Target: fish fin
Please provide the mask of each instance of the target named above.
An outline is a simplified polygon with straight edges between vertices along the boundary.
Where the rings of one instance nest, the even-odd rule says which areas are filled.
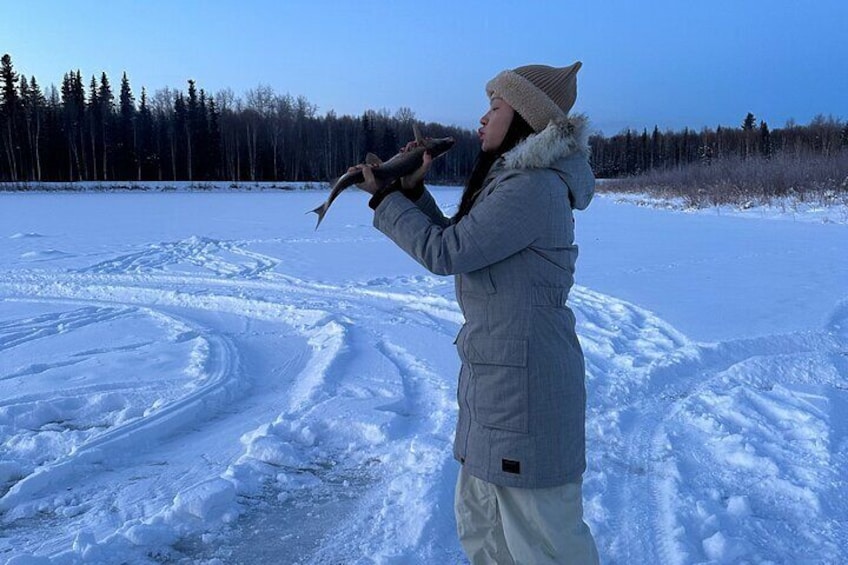
[[[325,202],[320,205],[314,209],[305,213],[310,213],[310,212],[318,214],[318,220],[315,229],[317,230],[325,215],[328,208],[328,203]]]
[[[375,154],[370,152],[366,154],[365,163],[371,166],[377,166],[382,164],[384,162]]]
[[[424,138],[420,131],[417,124],[413,122],[413,130],[416,143],[417,141],[419,144],[423,144],[424,140]]]

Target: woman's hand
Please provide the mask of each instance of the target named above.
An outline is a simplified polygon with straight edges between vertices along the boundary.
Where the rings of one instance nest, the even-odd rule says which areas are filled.
[[[362,172],[364,178],[363,182],[355,184],[357,187],[373,196],[380,188],[384,187],[384,183],[375,178],[371,165],[365,164],[360,164],[348,169],[348,173],[353,173],[359,170]]]
[[[423,161],[421,166],[411,174],[401,178],[401,186],[404,191],[410,191],[416,188],[420,184],[422,183],[432,163],[433,159],[429,152],[425,152],[423,155]],[[418,146],[418,141],[410,141],[405,147],[401,148],[401,152],[406,152]]]
[[[348,169],[348,173],[354,173],[358,170],[362,172],[364,179],[361,183],[355,184],[358,188],[373,195],[387,184],[375,178],[372,168],[379,167],[379,165],[360,164]],[[433,159],[429,153],[425,152],[422,157],[422,164],[417,170],[410,174],[401,178],[400,183],[403,191],[413,191],[421,185],[432,163]],[[402,148],[400,152],[406,152],[418,146],[418,142],[412,141]]]

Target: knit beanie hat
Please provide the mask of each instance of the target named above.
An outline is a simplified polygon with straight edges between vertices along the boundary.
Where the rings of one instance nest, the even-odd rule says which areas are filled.
[[[545,129],[551,121],[560,121],[566,118],[576,99],[576,75],[583,63],[578,61],[569,66],[560,68],[543,65],[529,65],[502,72],[486,84],[486,91],[489,98],[497,96],[502,98],[529,123],[536,133]]]

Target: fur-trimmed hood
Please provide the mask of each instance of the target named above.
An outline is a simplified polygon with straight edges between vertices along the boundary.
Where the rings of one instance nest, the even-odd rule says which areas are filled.
[[[542,131],[532,134],[510,150],[504,154],[504,167],[511,169],[549,168],[562,158],[578,152],[588,156],[589,152],[588,137],[588,119],[582,114],[568,117],[565,122],[552,122]]]
[[[589,124],[585,115],[578,114],[568,117],[564,122],[552,122],[543,130],[528,137],[503,155],[501,165],[504,169],[554,169],[568,186],[572,208],[583,209],[589,204],[594,193],[595,180],[588,162],[589,154]]]

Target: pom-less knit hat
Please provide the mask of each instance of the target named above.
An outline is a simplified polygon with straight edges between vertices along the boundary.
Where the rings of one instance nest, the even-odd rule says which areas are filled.
[[[502,72],[486,84],[486,92],[490,99],[495,96],[503,98],[513,109],[521,115],[536,132],[544,130],[551,121],[560,121],[566,118],[576,99],[576,74],[583,64],[579,61],[569,66],[560,68],[543,65],[529,65]]]

